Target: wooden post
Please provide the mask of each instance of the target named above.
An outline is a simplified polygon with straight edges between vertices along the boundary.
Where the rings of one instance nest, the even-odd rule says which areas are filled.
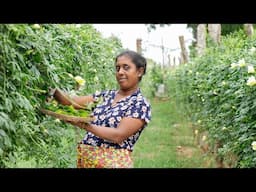
[[[182,60],[179,56],[178,58],[179,64],[182,64],[181,60],[182,62]]]
[[[204,24],[199,24],[197,27],[197,53],[200,57],[203,54],[204,50],[206,47],[206,25]]]
[[[162,55],[162,63],[161,68],[163,68],[165,64],[164,56],[164,52],[163,39],[161,39],[161,43]]]
[[[172,55],[168,54],[168,66],[171,67],[171,56]]]
[[[208,31],[209,35],[215,43],[219,44],[220,43],[221,33],[221,24],[208,24]]]
[[[184,38],[184,36],[179,36],[179,40],[181,48],[181,55],[182,63],[187,63],[188,61],[188,54],[186,50]]]
[[[142,54],[142,50],[141,45],[142,39],[137,39],[136,42],[137,53]]]
[[[253,34],[253,24],[244,24],[244,29],[248,37],[251,37]]]
[[[176,56],[174,56],[173,59],[173,65],[176,66]]]

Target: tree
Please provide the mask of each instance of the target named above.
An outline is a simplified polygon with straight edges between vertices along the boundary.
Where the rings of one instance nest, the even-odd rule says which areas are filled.
[[[151,32],[152,30],[156,30],[157,26],[158,25],[161,27],[163,27],[167,25],[168,26],[172,25],[171,24],[146,24],[148,32]]]

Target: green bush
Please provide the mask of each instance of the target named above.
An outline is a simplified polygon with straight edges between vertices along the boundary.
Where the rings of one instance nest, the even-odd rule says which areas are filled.
[[[188,112],[195,124],[197,124],[201,131],[207,131],[209,143],[211,144],[213,151],[217,142],[221,144],[217,151],[218,156],[222,157],[227,162],[232,161],[232,167],[255,167],[256,163],[255,152],[252,147],[252,142],[256,140],[255,126],[256,124],[256,100],[255,93],[256,89],[255,85],[247,86],[248,80],[251,76],[256,77],[255,72],[251,73],[248,72],[248,66],[256,67],[255,57],[256,53],[254,49],[256,46],[256,40],[255,36],[251,38],[247,37],[242,30],[241,30],[222,38],[221,45],[212,45],[206,49],[205,53],[202,57],[195,58],[187,64],[179,67],[176,71],[174,78],[177,85],[176,93],[179,97],[180,102],[184,102],[187,104]]]
[[[68,24],[64,25],[58,24],[0,24],[0,79],[1,83],[0,90],[0,167],[10,167],[25,164],[18,161],[26,162],[31,160],[32,165],[38,167],[67,167],[73,164],[74,159],[69,158],[67,154],[72,154],[75,149],[75,133],[68,131],[72,127],[61,123],[56,123],[51,117],[46,117],[39,112],[40,106],[44,101],[49,88],[58,87],[67,91],[74,91],[75,81],[71,76],[81,76],[85,81],[85,86],[80,89],[75,91],[78,94],[87,94],[92,93],[98,90],[116,87],[115,77],[109,74],[114,74],[114,58],[121,48],[121,44],[119,40],[115,38],[104,38],[90,25],[84,24],[80,25]]]

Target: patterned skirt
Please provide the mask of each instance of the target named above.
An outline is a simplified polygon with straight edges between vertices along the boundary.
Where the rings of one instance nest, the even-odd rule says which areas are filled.
[[[116,149],[112,147],[107,148],[103,147],[92,146],[90,145],[79,143],[77,149],[78,154],[77,159],[77,168],[133,168],[133,162],[131,156],[131,151],[124,149]]]

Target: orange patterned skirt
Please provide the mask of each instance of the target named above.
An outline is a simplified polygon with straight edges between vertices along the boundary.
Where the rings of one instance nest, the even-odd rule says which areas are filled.
[[[133,166],[133,162],[131,156],[131,151],[124,149],[116,149],[112,147],[107,148],[103,147],[92,146],[90,145],[79,143],[77,149],[78,154],[77,161],[77,168],[132,168]]]

